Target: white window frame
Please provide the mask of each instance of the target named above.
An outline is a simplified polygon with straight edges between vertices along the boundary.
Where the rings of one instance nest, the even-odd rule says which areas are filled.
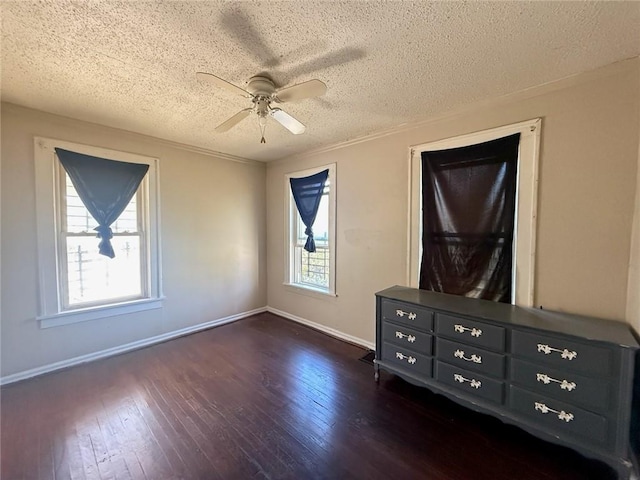
[[[61,311],[68,311],[126,301],[149,298],[149,284],[148,265],[149,261],[147,236],[148,216],[148,188],[149,176],[145,175],[134,195],[136,199],[137,226],[135,234],[140,239],[140,294],[117,298],[110,301],[104,300],[94,300],[72,305],[70,303],[68,283],[69,279],[68,264],[68,254],[66,240],[71,237],[78,236],[89,238],[96,238],[96,232],[88,231],[80,233],[65,231],[67,208],[67,181],[68,175],[59,161],[55,165],[57,182],[56,199],[58,206],[56,219],[61,227],[57,233],[59,242],[57,251],[58,259],[60,308]],[[121,233],[113,231],[113,238],[123,235],[129,235],[129,232]]]
[[[39,309],[37,319],[41,328],[47,328],[148,310],[162,307],[160,240],[159,160],[155,158],[124,152],[48,138],[34,137],[35,167],[39,297]],[[142,193],[139,198],[146,203],[142,217],[138,220],[144,222],[146,249],[146,258],[142,260],[143,268],[143,298],[129,299],[117,299],[89,306],[65,308],[63,300],[67,286],[62,284],[63,278],[60,261],[61,238],[59,234],[60,192],[64,171],[59,165],[54,148],[60,148],[84,154],[115,160],[149,165],[149,170],[142,184]]]
[[[541,118],[536,118],[522,122],[427,143],[410,147],[409,160],[409,220],[407,268],[407,283],[416,289],[419,285],[420,265],[422,254],[422,200],[421,153],[427,151],[432,151],[462,147],[485,142],[510,135],[520,133],[516,198],[516,213],[514,239],[514,256],[512,304],[528,307],[534,306],[535,292],[535,266],[537,210],[538,171],[541,124]]]
[[[336,233],[336,194],[337,188],[336,163],[319,167],[285,174],[284,190],[285,206],[285,276],[284,285],[312,293],[317,293],[336,297],[336,250],[335,245]],[[297,212],[290,185],[290,179],[305,177],[329,169],[329,237],[328,241],[329,259],[329,287],[325,289],[302,283],[296,283],[297,274],[295,270],[296,263],[295,258],[296,254],[295,250],[297,233]]]

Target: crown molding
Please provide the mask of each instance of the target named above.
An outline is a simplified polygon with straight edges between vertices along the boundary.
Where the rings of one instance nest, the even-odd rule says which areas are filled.
[[[492,106],[510,104],[593,81],[624,73],[633,70],[640,61],[640,57],[636,56],[623,60],[592,70],[534,86],[515,92],[483,99],[425,118],[419,118],[382,130],[330,145],[321,147],[268,162],[269,166],[289,163],[367,142],[425,127],[440,122],[453,119]]]
[[[130,139],[140,140],[151,143],[180,150],[212,157],[223,160],[250,165],[264,167],[266,162],[249,159],[213,150],[177,142],[169,140],[142,134],[97,123],[60,115],[8,102],[2,102],[0,109],[19,114],[28,112],[55,117],[57,123],[61,123],[68,126],[76,126],[80,123],[109,131]]]

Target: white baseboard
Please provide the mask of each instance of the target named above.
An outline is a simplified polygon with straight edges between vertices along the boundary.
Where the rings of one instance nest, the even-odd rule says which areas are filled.
[[[375,351],[375,343],[367,341],[358,337],[353,336],[332,328],[322,325],[283,311],[267,306],[266,309],[269,312],[285,318],[310,327],[337,338]]]
[[[100,351],[80,356],[6,376],[0,378],[0,385],[5,385],[62,369],[131,351],[203,330],[229,323],[257,314],[267,311],[267,307],[263,307],[253,310],[177,330],[156,336]]]

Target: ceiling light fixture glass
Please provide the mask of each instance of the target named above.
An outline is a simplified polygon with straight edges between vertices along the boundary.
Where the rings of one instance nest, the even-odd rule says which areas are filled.
[[[265,133],[267,121],[267,117],[269,113],[269,99],[261,95],[254,100],[255,107],[255,111],[258,117],[258,122],[261,134],[261,138],[260,143],[266,143],[265,137]]]

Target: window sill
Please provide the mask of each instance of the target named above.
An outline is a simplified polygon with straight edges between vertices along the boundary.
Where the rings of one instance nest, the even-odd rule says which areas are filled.
[[[120,303],[74,310],[66,311],[54,314],[37,317],[36,320],[40,322],[40,328],[42,329],[66,325],[127,314],[143,311],[162,308],[164,296],[159,298],[143,299]]]
[[[284,285],[288,291],[295,293],[323,299],[330,298],[336,298],[338,295],[334,292],[329,291],[316,288],[309,286],[298,284],[286,283],[285,281]]]

